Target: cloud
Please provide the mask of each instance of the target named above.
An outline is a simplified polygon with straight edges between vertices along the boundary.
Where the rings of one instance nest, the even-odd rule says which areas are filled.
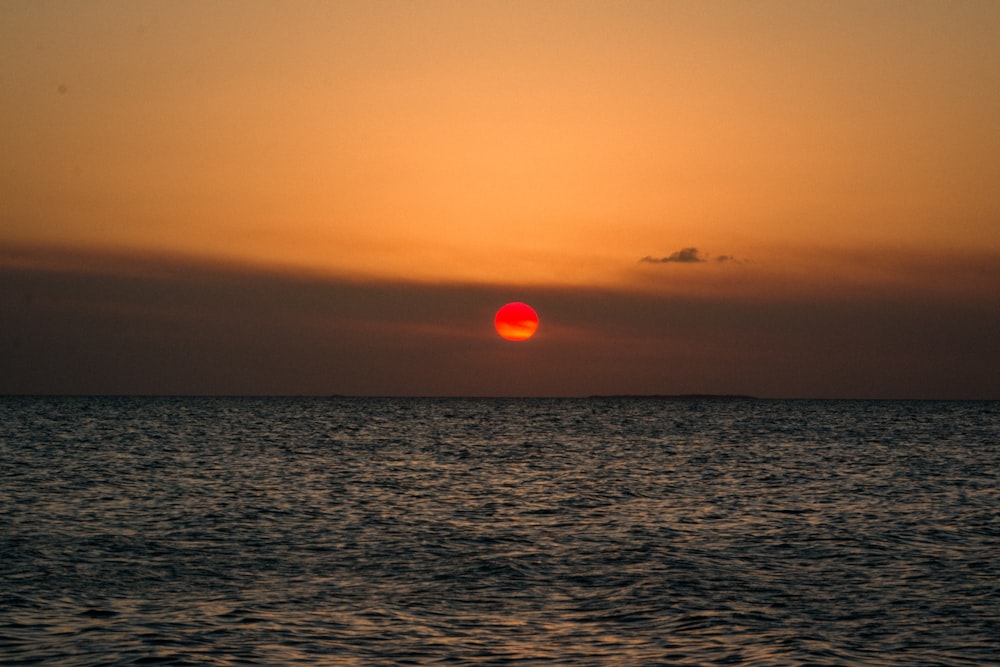
[[[698,249],[694,247],[688,247],[675,252],[666,257],[657,258],[652,256],[644,256],[639,262],[654,263],[697,263],[707,261],[701,257]]]
[[[588,286],[530,286],[354,280],[209,263],[180,258],[82,253],[13,252],[4,248],[0,258],[0,394],[176,394],[255,395],[584,396],[594,394],[741,393],[773,397],[964,398],[1000,399],[1000,309],[996,308],[1000,271],[996,254],[955,256],[928,269],[925,256],[913,256],[905,267],[909,281],[860,285],[825,273],[809,283],[733,271],[723,289],[709,291]],[[528,344],[504,343],[492,327],[496,308],[514,298],[535,305],[543,322],[537,336]]]
[[[720,255],[713,257],[701,253],[698,248],[692,247],[687,247],[677,251],[666,257],[656,257],[647,255],[639,260],[640,262],[657,264],[664,263],[704,263],[710,261],[718,263],[733,262],[742,263],[731,255]]]

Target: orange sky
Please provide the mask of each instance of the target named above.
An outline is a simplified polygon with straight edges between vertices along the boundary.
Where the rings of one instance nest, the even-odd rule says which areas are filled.
[[[7,266],[93,257],[153,255],[347,283],[507,286],[516,300],[520,290],[606,290],[655,298],[812,301],[892,294],[970,304],[988,313],[997,304],[1000,277],[1000,4],[993,2],[511,2],[129,2],[6,2],[0,12],[0,248]]]

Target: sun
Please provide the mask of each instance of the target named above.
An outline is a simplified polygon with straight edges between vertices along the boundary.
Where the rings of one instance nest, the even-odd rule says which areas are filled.
[[[497,311],[494,321],[494,325],[498,334],[504,339],[514,341],[522,341],[531,338],[537,331],[539,324],[538,315],[532,307],[522,302],[512,302],[506,304]]]

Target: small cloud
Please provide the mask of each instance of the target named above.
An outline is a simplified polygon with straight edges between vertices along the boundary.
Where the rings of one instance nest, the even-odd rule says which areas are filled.
[[[711,261],[717,263],[721,263],[732,262],[740,265],[744,261],[736,259],[733,255],[719,255],[713,257],[707,254],[703,254],[695,247],[684,248],[664,257],[656,257],[647,255],[639,260],[640,262],[657,264],[668,263],[703,263]]]
[[[689,247],[677,251],[666,257],[657,258],[650,256],[643,257],[639,262],[654,263],[697,263],[707,261],[701,257],[697,248]]]

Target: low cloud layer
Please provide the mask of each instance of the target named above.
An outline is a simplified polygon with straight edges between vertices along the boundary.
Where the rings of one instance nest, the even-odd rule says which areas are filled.
[[[735,261],[735,258],[730,255],[720,255],[713,257],[702,254],[697,247],[687,247],[677,251],[665,257],[656,257],[648,255],[640,259],[639,262],[656,264],[665,263],[702,263],[710,261],[719,262]]]
[[[173,394],[560,396],[603,394],[738,393],[777,397],[928,398],[1000,398],[1000,312],[996,307],[996,289],[941,293],[909,289],[783,292],[769,287],[704,295],[600,288],[377,282],[288,275],[186,261],[140,257],[30,255],[6,259],[0,254],[0,394]],[[492,326],[497,307],[510,300],[525,300],[537,309],[542,322],[537,336],[521,344],[501,340]],[[976,274],[976,285],[1000,286],[1000,273]],[[940,266],[939,283],[956,275],[954,264]],[[698,261],[718,261],[695,253]]]

